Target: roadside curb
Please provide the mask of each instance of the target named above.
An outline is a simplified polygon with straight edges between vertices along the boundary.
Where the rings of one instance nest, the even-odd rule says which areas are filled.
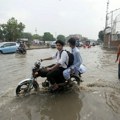
[[[37,49],[42,49],[51,48],[49,47],[45,47],[47,46],[43,47],[34,47],[26,48],[26,50],[30,50]]]

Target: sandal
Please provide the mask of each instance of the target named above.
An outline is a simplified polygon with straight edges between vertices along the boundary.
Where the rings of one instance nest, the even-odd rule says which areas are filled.
[[[69,79],[67,85],[70,87],[74,86],[73,85],[72,81],[70,80]]]
[[[54,91],[58,89],[59,88],[58,84],[55,83],[52,87],[53,92]]]

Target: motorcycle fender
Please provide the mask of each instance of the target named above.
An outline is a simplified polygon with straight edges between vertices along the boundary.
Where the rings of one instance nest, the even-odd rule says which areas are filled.
[[[29,81],[29,82],[33,80],[30,78],[27,79],[25,79],[19,82],[18,85],[20,85],[25,82]]]

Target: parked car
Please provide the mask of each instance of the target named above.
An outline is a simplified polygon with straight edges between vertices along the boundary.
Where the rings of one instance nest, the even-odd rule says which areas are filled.
[[[56,48],[56,41],[53,41],[51,44],[51,48]]]
[[[19,44],[15,42],[3,42],[1,43],[0,44],[0,53],[12,53],[16,52],[16,51],[19,46]]]

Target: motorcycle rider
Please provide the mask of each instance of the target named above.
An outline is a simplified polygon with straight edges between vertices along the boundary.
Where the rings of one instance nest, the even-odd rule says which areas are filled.
[[[19,48],[18,48],[21,53],[27,52],[26,51],[25,43],[24,42],[20,42]]]
[[[56,64],[49,67],[47,67],[47,73],[46,77],[47,75],[47,80],[50,81],[50,82],[52,86],[52,90],[54,90],[58,89],[59,86],[58,83],[62,83],[66,82],[63,80],[65,80],[63,76],[63,72],[67,67],[69,57],[68,56],[67,52],[63,50],[63,46],[66,44],[61,40],[57,40],[56,43],[56,47],[58,51],[57,52],[54,56],[48,58],[42,59],[40,60],[42,61],[55,59],[56,57],[57,62]]]
[[[79,72],[82,73],[84,73],[86,71],[86,67],[82,64],[82,58],[80,54],[79,50],[76,46],[76,42],[75,38],[70,38],[68,41],[69,45],[71,49],[71,52],[74,56],[74,61],[72,66],[71,66],[67,69],[63,71],[63,75],[66,80],[68,80],[69,83],[70,81],[70,74],[73,73],[77,76],[78,76]]]

